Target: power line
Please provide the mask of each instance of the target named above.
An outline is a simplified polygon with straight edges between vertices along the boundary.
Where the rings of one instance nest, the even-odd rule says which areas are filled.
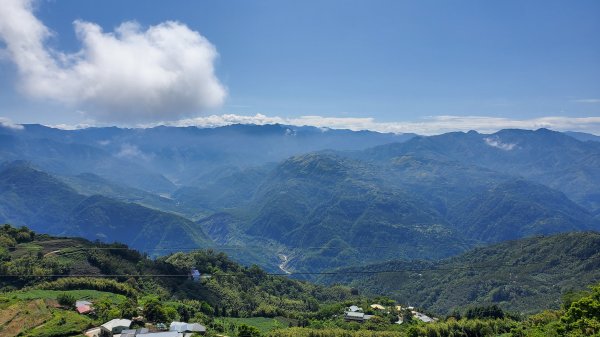
[[[444,271],[471,270],[477,270],[490,269],[502,267],[522,267],[545,264],[549,261],[542,261],[544,262],[517,264],[500,264],[478,265],[464,266],[446,267],[408,268],[404,268],[370,271],[365,270],[349,271],[333,271],[311,272],[272,273],[265,273],[262,275],[273,276],[292,276],[296,275],[300,276],[323,275],[349,275],[364,274],[368,275],[392,273],[417,272]],[[61,274],[27,274],[11,275],[5,274],[0,277],[50,277],[65,278],[88,277],[106,278],[117,277],[157,277],[191,277],[191,274],[71,274],[67,275]],[[210,274],[210,278],[217,277],[244,277],[248,275],[241,273],[226,273]],[[582,261],[585,259],[578,259]]]
[[[137,251],[141,253],[151,251],[182,251],[205,250],[220,250],[218,249],[230,250],[265,249],[265,246],[255,245],[250,245],[246,246],[240,245],[232,245],[230,246],[219,246],[197,247],[182,247],[172,246],[172,248],[159,248],[141,249],[129,247],[71,247],[59,248],[65,250],[69,249],[86,250],[128,250]],[[335,247],[325,246],[290,247],[288,246],[284,247],[289,250],[304,249],[352,249],[356,248],[361,249],[398,249],[399,245],[389,246],[373,246],[369,245],[367,246]],[[34,247],[30,246],[20,247],[17,246],[16,249],[23,250],[38,250],[46,248],[42,246]],[[277,248],[276,246],[271,248]]]

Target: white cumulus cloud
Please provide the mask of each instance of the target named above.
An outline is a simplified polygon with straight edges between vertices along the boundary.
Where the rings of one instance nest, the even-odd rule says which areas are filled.
[[[45,42],[54,34],[33,15],[34,0],[2,0],[0,7],[0,39],[5,45],[4,53],[16,64],[20,75],[19,84],[21,90],[32,97],[49,99],[81,108],[102,121],[135,122],[175,119],[221,105],[226,97],[226,90],[215,75],[214,63],[218,55],[216,48],[202,35],[179,22],[170,21],[145,28],[134,22],[126,22],[115,28],[113,32],[105,32],[98,24],[82,21],[74,21],[74,28],[81,43],[81,49],[75,53],[65,53],[49,48]]]

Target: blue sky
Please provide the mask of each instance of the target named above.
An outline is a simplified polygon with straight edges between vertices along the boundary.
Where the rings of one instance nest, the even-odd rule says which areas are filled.
[[[600,115],[600,2],[596,1],[184,1],[125,1],[121,0],[81,1],[73,0],[33,1],[35,17],[53,33],[43,42],[47,48],[64,53],[76,53],[82,49],[82,40],[75,35],[73,21],[78,20],[97,24],[108,34],[124,22],[136,21],[141,31],[169,20],[177,21],[206,38],[219,54],[212,64],[215,75],[225,94],[223,100],[215,99],[215,104],[191,103],[172,115],[160,111],[139,120],[146,123],[225,114],[239,116],[264,116],[294,121],[305,116],[321,116],[325,124],[335,118],[351,121],[369,118],[379,123],[424,122],[440,119],[435,116],[486,117],[491,119],[538,121],[550,116],[583,121],[593,126],[571,127],[590,132],[600,132],[600,123],[594,118]],[[120,124],[137,122],[136,116],[123,120],[113,111],[97,112],[112,107],[123,110],[123,106],[98,101],[112,96],[100,96],[82,103],[75,98],[57,97],[56,93],[31,94],[31,89],[23,89],[22,74],[10,56],[4,55],[0,64],[0,115],[17,123],[73,124],[80,123]]]

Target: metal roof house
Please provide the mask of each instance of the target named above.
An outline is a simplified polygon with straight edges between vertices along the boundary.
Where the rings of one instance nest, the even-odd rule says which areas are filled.
[[[89,305],[81,305],[76,307],[76,311],[80,314],[88,314],[92,312],[93,310],[93,308]]]
[[[345,313],[344,318],[345,321],[353,321],[362,323],[366,320],[370,319],[374,315],[367,315],[361,312],[351,312],[351,311]]]
[[[114,319],[101,325],[100,328],[102,329],[101,336],[112,336],[116,334],[120,334],[123,330],[128,330],[131,325],[132,321],[127,319]]]
[[[176,331],[163,331],[161,332],[154,332],[143,334],[136,334],[135,337],[185,337],[189,336],[183,333],[180,333]],[[121,335],[121,337],[126,337],[122,335]]]
[[[141,328],[139,329],[127,329],[122,331],[121,333],[121,337],[135,337],[136,335],[147,334],[149,333],[149,329],[147,328]]]
[[[359,307],[355,305],[353,305],[348,308],[350,312],[358,312],[363,310]]]
[[[197,332],[202,334],[206,332],[206,327],[200,324],[196,323],[176,322],[172,322],[169,329],[170,331],[185,332]]]
[[[414,317],[422,321],[422,322],[429,323],[435,321],[432,318],[424,314],[417,312],[413,312]]]
[[[92,303],[88,301],[84,300],[77,300],[75,304],[76,307],[87,305],[88,306],[92,306]]]

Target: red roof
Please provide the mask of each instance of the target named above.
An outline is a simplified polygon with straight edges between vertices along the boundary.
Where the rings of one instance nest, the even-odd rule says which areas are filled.
[[[78,306],[76,309],[78,313],[83,314],[84,314],[88,313],[92,311],[92,308],[88,305],[81,305],[83,306]]]

